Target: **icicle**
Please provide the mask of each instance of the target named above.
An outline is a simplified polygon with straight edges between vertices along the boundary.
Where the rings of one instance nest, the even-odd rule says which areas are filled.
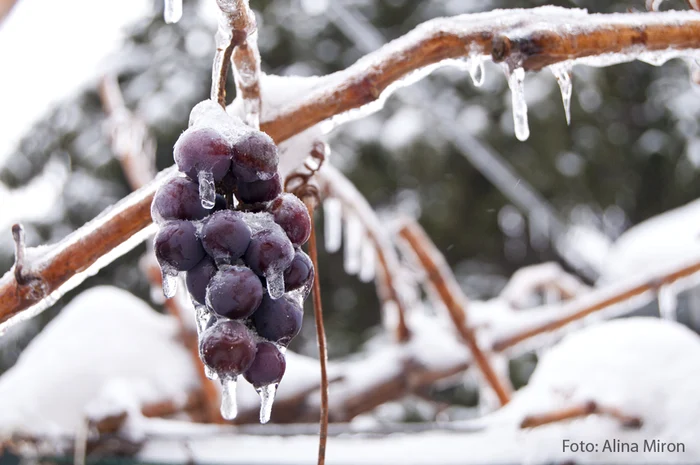
[[[660,316],[664,319],[676,321],[677,319],[677,295],[672,285],[664,285],[659,289],[657,298],[658,302]]]
[[[483,85],[485,74],[483,57],[479,54],[470,54],[469,61],[469,73],[475,87],[480,87]]]
[[[182,15],[182,0],[164,0],[164,18],[165,22],[169,24],[176,23],[181,19]]]
[[[198,175],[199,191],[202,206],[207,209],[211,209],[214,207],[216,198],[216,190],[212,172],[201,170]]]
[[[324,224],[325,247],[328,252],[331,253],[337,252],[340,248],[342,243],[342,205],[339,199],[331,197],[327,197],[323,202]]]
[[[283,271],[281,270],[271,269],[265,274],[267,285],[267,289],[269,294],[272,299],[277,299],[283,296],[285,292],[285,287]]]
[[[273,405],[278,386],[278,384],[277,383],[264,386],[260,388],[256,388],[256,390],[260,396],[261,400],[260,411],[260,424],[266,424],[270,420],[272,407]]]
[[[163,293],[166,298],[170,298],[174,296],[177,290],[177,273],[174,274],[165,270],[162,270],[162,283]]]
[[[529,132],[527,112],[527,104],[525,99],[524,82],[525,72],[523,68],[519,67],[509,72],[508,77],[508,81],[512,96],[512,102],[514,122],[515,134],[518,140],[523,141],[527,140],[529,136]]]
[[[358,278],[363,282],[369,282],[375,277],[375,258],[376,256],[375,245],[373,241],[368,239],[364,239],[362,244],[361,259],[361,263]]]
[[[232,420],[236,418],[237,414],[237,409],[236,388],[237,384],[236,377],[228,377],[221,380],[222,390],[222,396],[220,412],[223,418],[227,420]]]
[[[195,304],[195,318],[197,329],[198,334],[200,334],[206,329],[210,316],[210,314],[206,307],[206,306]]]
[[[558,83],[561,93],[566,117],[567,125],[570,125],[571,118],[570,113],[570,107],[572,92],[572,84],[571,67],[566,65],[556,65],[550,67],[550,68]]]
[[[354,212],[348,212],[346,215],[344,254],[344,266],[346,273],[353,275],[357,274],[361,268],[361,254],[363,243],[365,239],[364,232],[362,224],[357,216]]]

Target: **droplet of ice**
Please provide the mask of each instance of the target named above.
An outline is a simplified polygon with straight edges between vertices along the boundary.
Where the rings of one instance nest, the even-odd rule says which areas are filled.
[[[478,54],[472,54],[469,58],[469,73],[475,87],[481,87],[483,84],[485,75],[484,66],[484,60],[482,56]]]
[[[515,134],[518,140],[523,141],[527,140],[529,136],[528,118],[527,111],[527,104],[525,99],[524,84],[525,71],[520,67],[508,72],[508,81],[512,96],[512,102],[514,122]]]
[[[269,269],[265,275],[267,284],[267,289],[269,294],[272,299],[276,299],[280,298],[284,295],[285,289],[283,270]]]
[[[226,377],[221,380],[222,392],[222,396],[220,412],[223,418],[227,420],[232,420],[236,418],[237,414],[237,409],[236,388],[237,384],[236,377]]]
[[[340,248],[342,243],[342,205],[339,199],[331,197],[327,197],[323,202],[324,225],[325,247],[328,252],[331,253],[337,252]]]
[[[177,290],[177,274],[162,270],[162,283],[163,293],[166,298],[170,298],[174,296]]]
[[[668,320],[677,320],[677,295],[672,285],[664,285],[659,289],[657,299],[658,299],[659,311],[661,317]]]
[[[344,266],[346,273],[353,275],[357,274],[361,269],[362,261],[361,255],[363,242],[366,240],[363,226],[357,215],[353,212],[347,212],[346,216],[344,254]]]
[[[198,173],[199,191],[202,206],[207,209],[211,209],[214,207],[216,198],[216,190],[212,172],[203,170]]]
[[[181,19],[182,15],[182,0],[164,0],[164,18],[165,22],[169,24],[176,23]]]
[[[260,413],[260,423],[263,424],[267,423],[270,420],[272,407],[273,405],[278,386],[278,382],[274,384],[270,384],[256,389],[261,398]]]
[[[375,260],[376,254],[374,242],[368,239],[365,239],[362,244],[361,259],[361,264],[358,276],[362,282],[369,282],[375,277]]]
[[[572,92],[572,84],[571,67],[566,65],[552,65],[550,68],[558,83],[561,93],[566,117],[567,125],[570,125],[571,116],[570,115],[570,107]]]
[[[210,313],[206,307],[206,306],[195,304],[195,318],[197,329],[198,334],[201,334],[205,329],[208,323],[210,317]]]

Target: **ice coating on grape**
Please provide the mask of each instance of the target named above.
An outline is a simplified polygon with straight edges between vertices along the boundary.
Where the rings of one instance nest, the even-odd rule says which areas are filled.
[[[257,131],[252,131],[242,137],[234,144],[232,149],[233,159],[232,171],[237,178],[243,182],[263,181],[271,179],[277,172],[279,157],[277,148],[273,141],[267,134]]]
[[[283,271],[274,268],[269,270],[265,277],[267,290],[271,298],[277,299],[283,296],[285,292],[285,284]]]
[[[215,263],[209,256],[205,256],[201,261],[186,273],[186,285],[191,297],[194,302],[201,305],[205,305],[206,289],[211,279],[217,271]]]
[[[286,361],[284,356],[274,344],[265,341],[257,344],[256,349],[256,355],[252,364],[244,374],[245,379],[256,388],[259,388],[266,385],[279,383],[284,375],[286,367]]]
[[[237,384],[237,380],[235,376],[231,377],[226,377],[221,379],[222,397],[220,409],[220,413],[225,420],[232,420],[236,418],[237,414],[237,400],[236,396]]]
[[[173,271],[186,271],[194,267],[204,256],[205,252],[199,240],[196,235],[196,230],[193,224],[187,221],[173,221],[168,223],[159,230],[154,239],[154,249],[159,263],[164,271],[173,274]]]
[[[206,209],[211,209],[215,206],[216,198],[216,190],[213,173],[210,171],[202,170],[198,173],[199,193],[202,207]]]
[[[164,268],[161,271],[163,293],[166,298],[170,298],[174,296],[177,290],[177,273],[173,274],[172,272],[167,272]]]
[[[273,216],[275,222],[281,226],[295,247],[303,245],[309,238],[311,231],[311,221],[308,210],[303,202],[293,194],[286,193],[281,195],[271,202],[268,210]]]
[[[271,201],[277,197],[282,192],[282,188],[279,176],[276,172],[270,179],[250,182],[245,182],[239,181],[237,184],[237,196],[241,202],[249,204]]]
[[[210,281],[206,294],[206,301],[209,308],[217,314],[229,318],[245,318],[251,315],[258,307],[262,301],[263,291],[261,281],[249,268],[241,266],[233,266],[221,269]]]
[[[255,345],[252,334],[243,323],[233,320],[219,320],[202,334],[200,345],[200,355],[203,362],[209,367],[221,378],[236,376],[246,371],[252,363],[255,356]]]
[[[301,328],[303,316],[303,310],[299,303],[285,295],[285,296],[275,300],[266,295],[257,311],[254,313],[252,318],[254,326],[259,335],[268,340],[279,344],[286,345],[297,335]]]
[[[210,318],[210,313],[207,308],[203,305],[195,305],[195,321],[197,329],[197,333],[201,334],[206,328]]]
[[[246,223],[243,215],[239,212],[228,210],[222,210],[211,215],[211,216],[204,225],[201,232],[201,238],[203,246],[207,253],[214,259],[217,264],[231,264],[243,256],[251,240],[251,229]]]
[[[186,174],[193,180],[199,180],[199,172],[209,172],[213,181],[220,181],[229,171],[231,164],[231,146],[223,134],[213,128],[203,127],[192,127],[185,131],[177,141],[174,147],[174,159],[180,171]]]
[[[254,233],[244,257],[245,262],[254,272],[260,276],[268,276],[282,271],[289,267],[293,259],[295,251],[291,243],[284,232],[278,226],[277,229],[271,228]]]
[[[184,177],[175,177],[160,186],[155,195],[151,207],[151,213],[152,217],[156,223],[161,224],[171,220],[199,220],[205,217],[209,213],[201,204],[199,194],[199,189],[196,183]]]
[[[301,250],[297,250],[290,266],[286,269],[284,273],[285,291],[289,292],[297,289],[310,287],[313,282],[314,276],[314,270],[313,265],[309,256]]]

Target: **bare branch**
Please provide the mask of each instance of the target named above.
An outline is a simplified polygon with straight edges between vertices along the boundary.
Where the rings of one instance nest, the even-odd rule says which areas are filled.
[[[643,423],[640,417],[623,414],[618,408],[602,406],[594,401],[589,401],[584,403],[566,408],[528,416],[523,419],[519,428],[532,428],[562,421],[588,416],[593,414],[607,416],[618,420],[623,428],[634,429],[640,429]]]

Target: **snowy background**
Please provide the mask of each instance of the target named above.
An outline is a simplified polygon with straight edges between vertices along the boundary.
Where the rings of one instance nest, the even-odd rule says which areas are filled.
[[[515,139],[509,87],[501,67],[486,62],[483,86],[477,87],[466,70],[444,69],[392,96],[380,112],[335,129],[328,137],[333,151],[330,163],[345,174],[383,219],[405,214],[416,217],[449,263],[463,291],[473,302],[474,321],[493,326],[493,338],[523,321],[551,316],[552,312],[531,317],[515,311],[504,288],[512,274],[526,266],[554,261],[589,286],[619,286],[653,270],[696,258],[700,252],[700,125],[700,89],[690,82],[685,62],[673,60],[659,67],[638,61],[604,68],[574,67],[570,127],[566,123],[559,87],[549,71],[526,75],[525,93],[529,109],[530,137],[525,143]],[[213,0],[185,0],[184,18],[175,26],[163,23],[161,2],[134,0],[116,2],[20,0],[0,24],[0,54],[4,85],[0,89],[0,273],[10,269],[13,258],[10,225],[24,223],[29,246],[56,242],[131,191],[110,145],[109,130],[97,92],[98,79],[107,72],[118,76],[127,106],[146,122],[157,142],[155,162],[159,170],[172,164],[172,145],[187,123],[190,108],[208,95],[216,9]],[[358,431],[450,422],[458,432],[430,432],[417,435],[343,435],[329,441],[330,463],[544,463],[569,457],[561,454],[561,437],[595,441],[614,437],[626,442],[653,438],[686,443],[686,454],[580,456],[605,462],[699,461],[700,413],[692,400],[699,387],[700,292],[681,292],[665,289],[661,306],[648,294],[635,314],[682,322],[636,319],[599,324],[572,334],[551,350],[517,351],[510,360],[496,359],[518,392],[510,406],[474,421],[494,407],[474,369],[356,417],[350,426]],[[128,429],[144,460],[178,462],[194,457],[200,463],[312,463],[317,439],[311,434],[291,438],[261,433],[237,434],[213,427],[197,429],[140,418],[138,406],[144,402],[181,396],[191,388],[194,367],[183,348],[173,341],[177,328],[156,297],[138,268],[145,245],[119,259],[63,298],[47,312],[0,337],[0,435],[19,431],[50,435],[75,435],[90,412],[131,411]],[[269,74],[311,76],[336,72],[424,21],[441,16],[549,3],[601,13],[644,9],[644,2],[530,1],[291,0],[250,2],[257,14],[263,70]],[[341,399],[378,374],[390,375],[405,354],[388,345],[374,286],[346,273],[342,253],[321,252],[321,278],[332,368],[347,377],[331,395]],[[422,334],[407,351],[431,367],[469,362],[469,354],[432,316],[435,310],[428,305],[413,317]],[[642,430],[624,431],[616,421],[602,415],[522,432],[517,426],[525,415],[592,400],[644,417]],[[300,356],[291,362],[279,396],[317,379],[312,311],[307,307],[305,327],[290,349]],[[553,302],[545,293],[528,296],[525,308]],[[241,406],[255,410],[255,393],[241,389]],[[685,2],[668,0],[663,7],[685,9]],[[375,353],[368,366],[353,363]]]

